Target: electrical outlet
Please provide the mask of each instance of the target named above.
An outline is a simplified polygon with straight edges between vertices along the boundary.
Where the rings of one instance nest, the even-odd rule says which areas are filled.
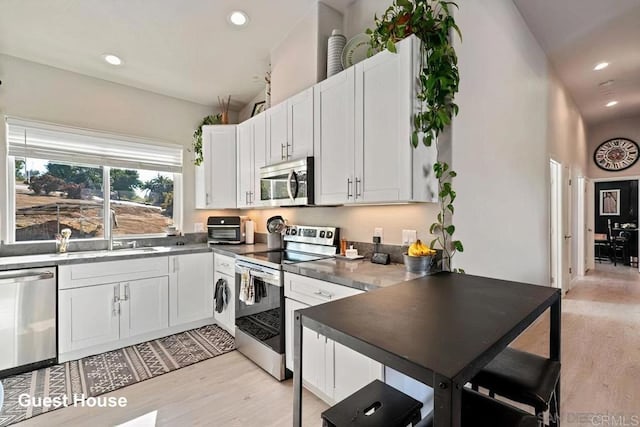
[[[383,238],[383,228],[381,227],[376,227],[375,229],[374,227],[374,232],[373,236],[375,237],[379,237],[381,242],[382,242]]]
[[[195,224],[194,222],[194,232],[203,232],[205,231],[204,224],[200,222],[196,222]]]
[[[417,231],[415,230],[404,230],[403,228],[402,233],[402,244],[405,245],[409,245],[413,243],[417,240]]]

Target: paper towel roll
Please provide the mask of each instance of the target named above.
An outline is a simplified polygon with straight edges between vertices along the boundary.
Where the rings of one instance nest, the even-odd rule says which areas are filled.
[[[245,223],[245,243],[248,244],[254,244],[254,238],[255,224],[253,220],[247,220]]]

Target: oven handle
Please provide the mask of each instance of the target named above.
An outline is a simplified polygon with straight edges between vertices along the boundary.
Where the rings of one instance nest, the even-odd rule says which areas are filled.
[[[250,274],[265,281],[267,283],[278,287],[282,286],[279,275],[275,275],[255,268],[240,264],[236,264],[236,268],[235,269],[236,273],[241,274],[245,270],[249,270]]]

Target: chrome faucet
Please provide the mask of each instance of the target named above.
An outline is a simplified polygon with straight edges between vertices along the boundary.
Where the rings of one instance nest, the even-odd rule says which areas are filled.
[[[134,240],[129,242],[119,241],[114,242],[113,239],[113,235],[112,233],[109,237],[108,244],[108,248],[106,248],[110,251],[113,251],[114,249],[129,248],[133,248],[133,249],[137,248],[138,244],[138,242]]]

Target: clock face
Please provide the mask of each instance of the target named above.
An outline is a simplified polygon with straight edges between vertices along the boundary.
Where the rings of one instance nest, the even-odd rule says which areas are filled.
[[[594,153],[594,160],[597,166],[604,170],[613,171],[618,171],[626,169],[630,167],[638,160],[640,149],[636,143],[626,138],[615,138],[604,142],[598,146]]]

